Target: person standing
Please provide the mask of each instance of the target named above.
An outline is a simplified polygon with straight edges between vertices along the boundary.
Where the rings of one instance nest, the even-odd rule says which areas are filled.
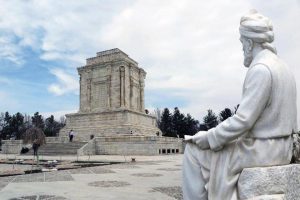
[[[69,133],[69,142],[72,142],[74,137],[74,133],[72,129],[71,129]]]
[[[34,152],[34,156],[38,156],[38,152],[37,154],[38,150],[38,149],[40,145],[39,146],[38,141],[36,138],[33,142],[32,147]]]

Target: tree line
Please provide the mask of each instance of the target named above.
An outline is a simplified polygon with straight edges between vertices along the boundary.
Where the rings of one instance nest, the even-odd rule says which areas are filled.
[[[156,109],[155,113],[157,117],[157,123],[164,136],[171,137],[178,137],[182,138],[186,135],[193,135],[199,131],[206,131],[216,126],[221,122],[232,116],[238,108],[238,106],[234,108],[234,111],[228,108],[226,108],[217,115],[210,109],[207,110],[207,114],[203,118],[202,123],[195,119],[189,114],[186,115],[180,112],[179,107],[175,107],[172,113],[168,108],[164,108],[162,112],[158,109]]]
[[[37,112],[32,116],[25,114],[24,115],[19,112],[16,113],[12,115],[11,116],[9,112],[4,112],[6,113],[0,113],[0,139],[21,139],[26,130],[31,127],[35,127],[39,128],[43,130],[46,136],[50,137],[53,136],[57,136],[59,130],[65,126],[65,118],[61,116],[60,122],[55,120],[53,115],[45,119],[44,118],[44,117]]]
[[[199,131],[203,130],[205,131],[210,129],[216,126],[221,122],[225,120],[232,115],[238,109],[238,105],[233,113],[232,109],[226,108],[217,115],[210,109],[207,110],[207,114],[203,118],[202,123],[195,119],[189,114],[185,115],[183,112],[182,114],[177,106],[174,109],[172,113],[168,108],[164,108],[162,112],[158,109],[154,110],[157,118],[157,123],[164,136],[171,137],[178,137],[182,138],[186,135],[193,135]],[[61,117],[60,121],[56,121],[53,115],[45,119],[44,117],[37,112],[32,116],[18,112],[12,115],[10,115],[8,111],[4,113],[0,113],[0,139],[21,139],[26,130],[31,127],[37,127],[42,129],[47,137],[56,136],[58,135],[59,130],[65,126],[65,117]]]

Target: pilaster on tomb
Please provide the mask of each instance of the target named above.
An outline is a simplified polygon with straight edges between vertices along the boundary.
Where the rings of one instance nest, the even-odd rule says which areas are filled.
[[[144,93],[145,81],[144,81],[146,76],[146,72],[141,68],[140,68],[139,72],[139,76],[140,80],[139,78],[140,88],[140,110],[142,113],[145,109],[144,104],[145,103],[144,100]]]
[[[112,67],[109,63],[106,67],[107,73],[106,77],[107,85],[106,83],[107,89],[107,109],[110,110],[111,108],[111,81],[112,71]]]
[[[125,68],[124,66],[120,66],[119,70],[120,72],[120,106],[121,108],[125,108]]]

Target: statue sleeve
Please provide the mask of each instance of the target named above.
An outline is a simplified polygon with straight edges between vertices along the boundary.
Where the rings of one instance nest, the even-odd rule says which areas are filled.
[[[248,133],[250,129],[254,126],[256,122],[264,111],[269,102],[272,84],[272,77],[268,67],[262,64],[258,64],[253,66],[248,70],[244,83],[243,91],[242,100],[236,114],[221,123],[216,127],[208,131],[208,138],[209,144],[211,149],[216,151],[222,148],[226,144],[243,135]]]

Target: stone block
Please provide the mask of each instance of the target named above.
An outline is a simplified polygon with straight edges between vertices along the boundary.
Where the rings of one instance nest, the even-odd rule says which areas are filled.
[[[238,185],[238,191],[240,199],[266,200],[289,199],[291,200],[300,199],[300,165],[296,164],[292,165],[288,165],[270,167],[250,168],[244,169],[239,178]]]
[[[2,143],[2,153],[7,154],[19,154],[22,148],[22,140],[3,140]]]

